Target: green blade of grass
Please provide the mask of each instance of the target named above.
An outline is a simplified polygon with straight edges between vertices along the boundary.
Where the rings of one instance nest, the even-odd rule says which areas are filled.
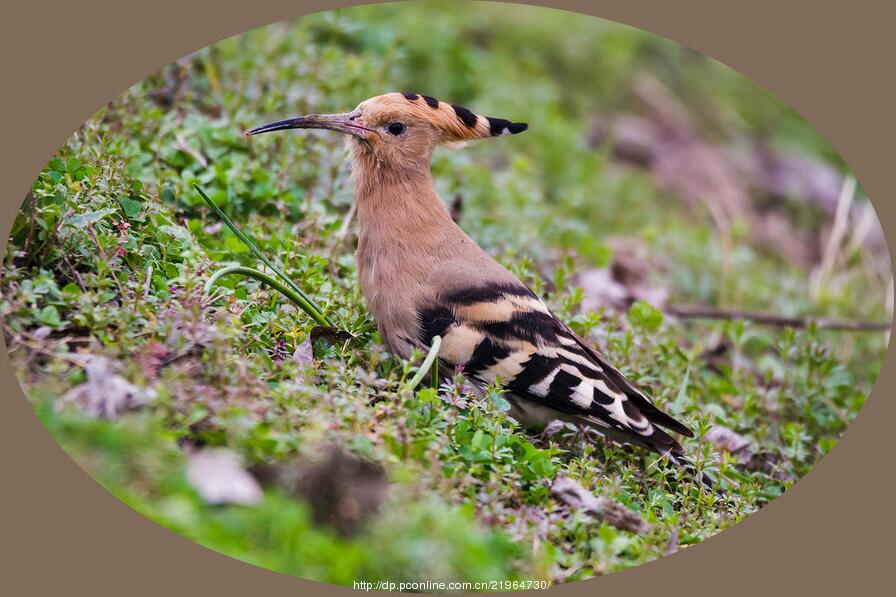
[[[224,276],[234,274],[242,275],[253,278],[275,289],[285,296],[304,311],[320,325],[328,325],[327,320],[314,310],[304,297],[294,292],[292,288],[288,287],[272,276],[254,268],[250,268],[245,266],[234,265],[222,268],[213,274],[205,284],[204,290],[207,294],[212,287],[218,280]]]
[[[316,321],[322,325],[336,327],[335,323],[326,315],[321,307],[301,290],[295,282],[287,276],[268,259],[246,235],[242,232],[204,191],[199,185],[195,184],[193,186],[203,199],[215,213],[242,242],[293,291],[293,293],[302,299],[302,308]]]
[[[411,391],[418,386],[428,371],[432,370],[434,377],[437,377],[437,362],[436,358],[441,345],[441,337],[437,335],[433,337],[431,347],[425,359],[412,379],[406,384],[405,389]]]

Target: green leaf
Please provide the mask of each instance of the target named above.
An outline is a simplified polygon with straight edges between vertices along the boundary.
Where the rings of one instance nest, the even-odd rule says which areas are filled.
[[[68,160],[65,166],[66,172],[73,176],[76,174],[81,167],[81,161],[77,158],[73,157]]]
[[[507,400],[497,392],[494,392],[489,394],[490,399],[497,409],[506,412],[511,409],[511,405],[508,400]]]
[[[163,225],[158,228],[158,230],[184,243],[188,243],[191,237],[188,231],[184,228],[180,226],[170,225]]]
[[[228,250],[233,253],[244,253],[250,250],[238,237],[231,235],[226,237],[225,244]]]
[[[116,212],[115,208],[103,208],[103,209],[92,211],[82,214],[78,214],[68,217],[66,221],[70,225],[76,227],[81,227],[95,223]]]
[[[435,388],[427,387],[428,388],[423,388],[417,392],[417,398],[421,403],[434,402],[438,402],[437,391]]]
[[[632,305],[627,314],[628,321],[635,327],[650,332],[656,332],[661,326],[663,322],[663,313],[649,303],[640,299]]]
[[[673,412],[681,412],[687,402],[687,391],[689,384],[690,368],[686,369],[686,370],[678,391],[676,398],[673,403]]]
[[[609,266],[613,258],[613,249],[609,246],[605,244],[599,244],[593,248],[592,252],[595,265],[602,268]]]
[[[124,196],[119,197],[119,199],[122,209],[127,217],[133,219],[141,213],[142,209],[142,203]]]
[[[62,324],[62,320],[58,311],[55,306],[50,305],[45,307],[36,313],[35,316],[38,321],[43,324],[52,327],[60,327]]]

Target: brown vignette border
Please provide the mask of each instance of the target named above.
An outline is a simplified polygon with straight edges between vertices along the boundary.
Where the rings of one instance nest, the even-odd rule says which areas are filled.
[[[0,382],[5,398],[0,403],[0,437],[3,563],[0,584],[10,595],[73,593],[147,595],[169,594],[224,595],[303,593],[349,594],[349,590],[268,572],[207,550],[133,512],[74,465],[38,421],[14,377],[5,351],[0,356]],[[896,53],[889,25],[895,11],[884,3],[856,2],[837,7],[809,1],[736,3],[689,0],[542,0],[530,3],[574,10],[639,27],[683,43],[733,66],[801,112],[842,153],[871,197],[888,237],[896,231],[896,205],[886,200],[896,189],[891,178],[894,128],[890,108],[896,104],[896,87],[888,58]],[[891,397],[896,384],[892,346],[872,397],[836,448],[789,492],[737,526],[701,544],[636,569],[593,580],[554,587],[550,592],[565,595],[622,594],[754,595],[795,590],[822,596],[888,586],[894,526],[890,500],[894,486],[887,435],[896,410]],[[0,41],[4,63],[2,185],[0,228],[6,232],[30,184],[58,146],[103,103],[163,65],[220,39],[275,21],[328,8],[363,3],[356,0],[256,0],[251,3],[225,5],[204,0],[165,0],[128,4],[91,0],[65,4],[35,0],[5,10]]]

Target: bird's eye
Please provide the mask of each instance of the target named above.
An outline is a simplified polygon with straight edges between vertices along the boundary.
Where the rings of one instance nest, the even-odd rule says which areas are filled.
[[[387,131],[394,136],[398,136],[400,134],[405,130],[405,126],[401,123],[396,122],[390,124],[386,126]]]

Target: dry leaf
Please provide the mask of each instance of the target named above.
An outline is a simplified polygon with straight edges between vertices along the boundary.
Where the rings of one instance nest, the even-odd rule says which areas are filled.
[[[212,504],[224,504],[253,505],[259,503],[262,497],[262,491],[256,479],[242,468],[239,456],[227,450],[207,450],[190,454],[188,459],[187,480],[205,502]]]
[[[662,310],[665,306],[669,295],[668,289],[651,283],[651,273],[664,270],[665,265],[656,259],[649,259],[646,255],[647,249],[637,239],[620,237],[612,240],[613,260],[608,268],[595,268],[578,273],[574,282],[583,289],[583,297],[580,307],[583,312],[590,312],[602,307],[620,311],[627,311],[635,301],[643,300]]]
[[[311,342],[309,338],[297,346],[292,356],[292,360],[298,364],[303,366],[307,366],[313,363],[314,356]]]
[[[664,552],[664,556],[670,555],[678,551],[679,547],[679,531],[678,526],[673,526],[668,539],[666,548]]]
[[[152,400],[155,394],[153,390],[137,387],[113,371],[111,362],[105,357],[91,356],[84,365],[87,381],[67,392],[62,399],[62,404],[75,403],[92,416],[112,419],[129,410],[135,410]]]
[[[322,338],[332,346],[338,346],[355,338],[351,333],[332,326],[315,326],[310,333],[310,341],[312,345],[316,343],[318,339]]]
[[[741,463],[745,465],[750,463],[755,453],[755,451],[750,441],[727,427],[716,425],[706,435],[706,440],[722,451],[727,452]]]
[[[36,330],[30,334],[34,339],[39,340],[43,340],[47,338],[52,332],[52,328],[45,326],[40,326]]]
[[[540,435],[543,438],[549,438],[557,434],[566,429],[567,423],[559,419],[554,419],[547,424],[542,431]]]
[[[308,338],[297,346],[292,356],[292,360],[304,369],[297,374],[295,381],[296,384],[302,384],[308,381],[305,370],[313,364],[314,360],[312,341]]]
[[[576,276],[575,283],[583,289],[583,297],[580,307],[583,312],[595,311],[601,308],[608,308],[616,310],[624,310],[628,308],[628,292],[626,287],[613,279],[610,269],[606,268],[594,268],[580,273]]]

